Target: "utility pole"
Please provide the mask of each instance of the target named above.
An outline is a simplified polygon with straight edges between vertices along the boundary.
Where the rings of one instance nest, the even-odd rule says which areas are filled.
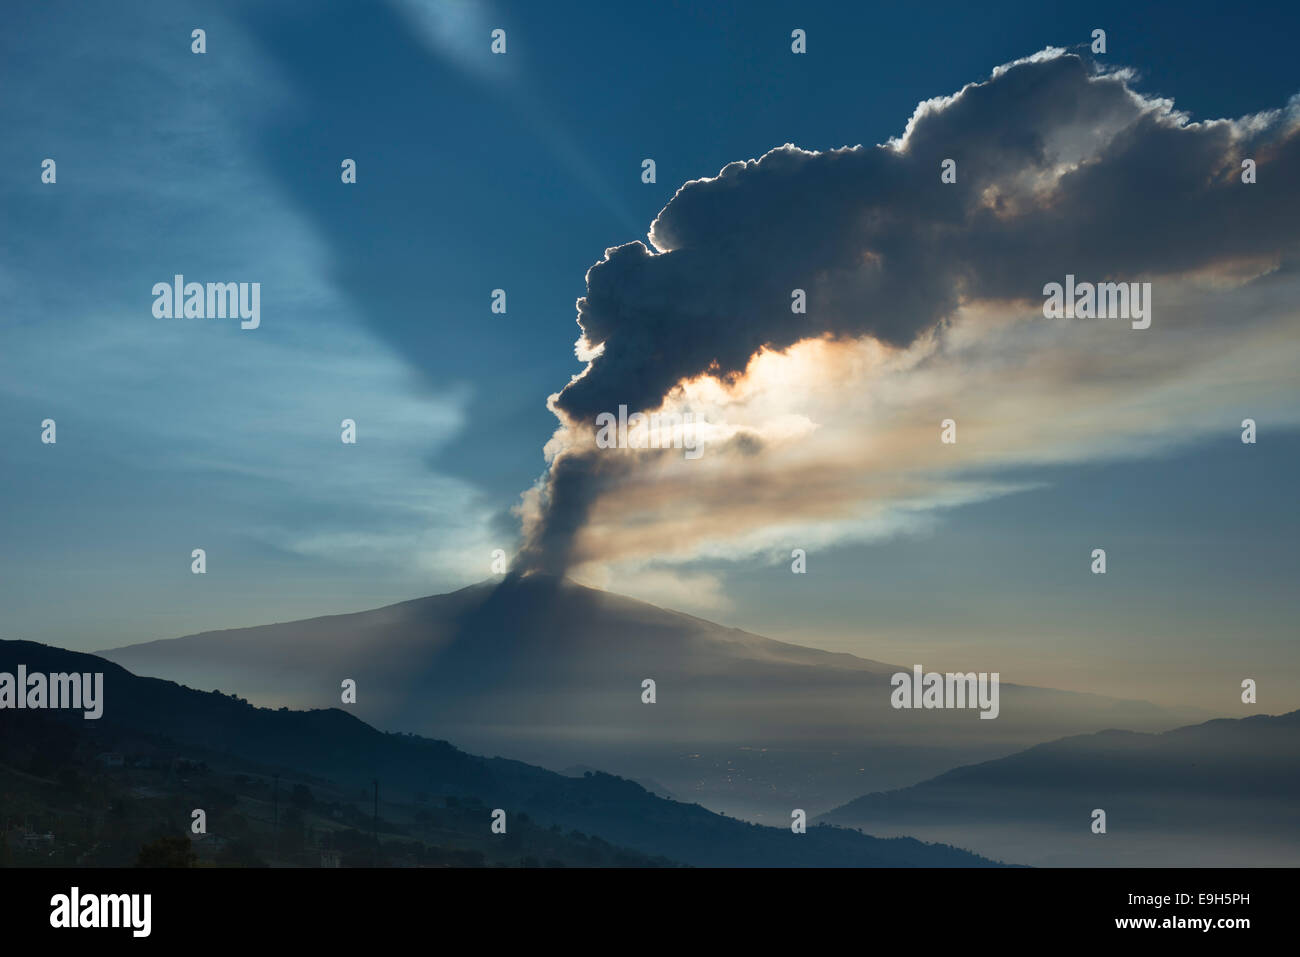
[[[273,776],[273,847],[272,862],[278,857],[278,773]]]
[[[377,836],[378,800],[378,779],[373,779],[374,791],[373,817],[372,824],[372,835],[374,844],[375,866],[379,865],[379,844]]]

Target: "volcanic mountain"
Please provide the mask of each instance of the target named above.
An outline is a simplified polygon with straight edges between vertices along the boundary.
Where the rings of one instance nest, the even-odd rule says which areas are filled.
[[[344,707],[376,727],[436,736],[469,748],[559,769],[583,764],[635,779],[654,779],[677,796],[756,820],[788,820],[792,807],[821,812],[864,792],[911,784],[958,765],[999,757],[1055,737],[1115,727],[1157,731],[1204,717],[1202,712],[1173,713],[1146,703],[1015,685],[1013,662],[988,668],[1002,674],[1000,717],[981,721],[976,710],[893,710],[889,676],[905,667],[784,643],[557,578],[535,575],[477,584],[454,592],[363,612],[202,634],[117,648],[101,654],[137,673],[239,694],[260,705],[311,708]],[[356,682],[356,703],[343,704],[341,687],[347,678]],[[655,703],[642,701],[646,678],[655,682]]]

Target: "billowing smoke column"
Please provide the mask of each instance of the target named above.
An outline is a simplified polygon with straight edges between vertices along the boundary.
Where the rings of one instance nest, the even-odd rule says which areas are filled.
[[[652,224],[649,248],[638,241],[611,249],[587,274],[588,293],[577,305],[584,349],[600,349],[585,371],[551,400],[562,427],[551,447],[551,463],[525,509],[524,544],[512,573],[561,572],[583,558],[574,548],[591,506],[635,466],[636,456],[607,454],[590,440],[596,416],[623,406],[645,412],[659,408],[679,382],[706,372],[723,378],[740,374],[763,346],[780,350],[808,337],[871,337],[902,347],[937,326],[964,300],[1038,298],[1045,282],[1073,273],[1101,278],[1196,269],[1228,257],[1243,260],[1296,249],[1298,190],[1242,187],[1241,157],[1254,156],[1260,176],[1293,185],[1299,172],[1296,100],[1288,110],[1237,120],[1191,124],[1166,101],[1146,99],[1128,89],[1126,73],[1103,73],[1075,55],[1047,51],[995,71],[989,80],[919,106],[902,138],[881,146],[809,152],[788,145],[683,186]],[[795,288],[807,292],[807,314],[790,309]],[[946,159],[955,160],[956,183],[940,180]]]

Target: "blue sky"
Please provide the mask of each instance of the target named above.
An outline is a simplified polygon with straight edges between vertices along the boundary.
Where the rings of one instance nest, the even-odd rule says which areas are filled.
[[[544,401],[576,374],[574,304],[605,248],[640,239],[680,185],[788,142],[813,151],[898,137],[919,102],[986,78],[993,67],[1047,47],[1084,44],[1095,26],[1108,30],[1108,58],[1138,70],[1134,86],[1200,118],[1234,117],[1283,106],[1300,88],[1291,47],[1298,15],[1183,5],[964,5],[726,4],[422,4],[318,4],[50,3],[13,10],[0,44],[0,195],[8,228],[0,254],[1,605],[5,635],[89,650],[203,630],[347,611],[446,590],[487,577],[490,549],[515,547],[518,527],[509,510],[543,470],[542,448],[556,424]],[[814,555],[804,578],[762,555],[686,566],[717,581],[726,602],[685,608],[766,634],[895,661],[963,654],[975,640],[1021,662],[1023,680],[1171,700],[1193,687],[1209,709],[1225,654],[1275,678],[1294,707],[1300,679],[1294,656],[1297,513],[1289,480],[1300,460],[1300,435],[1267,425],[1244,465],[1235,423],[1253,412],[1223,407],[1223,434],[1081,465],[1029,467],[999,477],[1034,489],[936,513],[924,526],[876,541],[840,543]],[[234,322],[170,323],[151,316],[150,286],[179,272],[196,281],[261,281],[263,326],[242,332]],[[1072,575],[1098,540],[1119,551],[1104,582]],[[508,55],[491,57],[488,32],[507,28]],[[809,54],[790,55],[789,31],[807,29]],[[208,549],[208,575],[189,574],[193,547]],[[358,160],[358,184],[339,184],[341,158]],[[39,422],[57,419],[58,445],[39,444]],[[339,443],[339,421],[358,421],[358,445]],[[489,292],[507,289],[508,314],[490,313]],[[640,182],[641,158],[657,159],[657,184]],[[38,179],[44,157],[58,161],[57,185]],[[207,30],[207,54],[190,53],[192,28]]]

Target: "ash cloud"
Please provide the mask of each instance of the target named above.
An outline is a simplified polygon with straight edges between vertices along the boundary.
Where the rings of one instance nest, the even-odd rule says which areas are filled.
[[[995,70],[988,80],[918,106],[902,137],[884,145],[811,152],[788,145],[683,186],[651,225],[649,240],[611,248],[587,274],[587,295],[577,302],[582,354],[597,353],[584,372],[550,400],[561,426],[549,449],[549,470],[525,500],[525,543],[514,570],[561,572],[575,560],[575,543],[593,501],[612,490],[636,463],[635,455],[598,453],[588,436],[596,415],[626,404],[630,410],[655,411],[681,382],[706,373],[723,379],[740,375],[761,349],[783,350],[807,338],[871,339],[902,348],[942,326],[961,304],[981,300],[1031,301],[1068,272],[1089,280],[1181,275],[1223,266],[1292,260],[1297,248],[1300,98],[1281,110],[1242,119],[1192,122],[1169,102],[1134,93],[1129,72],[1103,72],[1077,55],[1051,50]],[[957,183],[940,183],[940,163],[948,157],[957,162]],[[1241,184],[1241,159],[1258,163],[1258,184]],[[791,291],[807,290],[807,315],[791,313]]]

